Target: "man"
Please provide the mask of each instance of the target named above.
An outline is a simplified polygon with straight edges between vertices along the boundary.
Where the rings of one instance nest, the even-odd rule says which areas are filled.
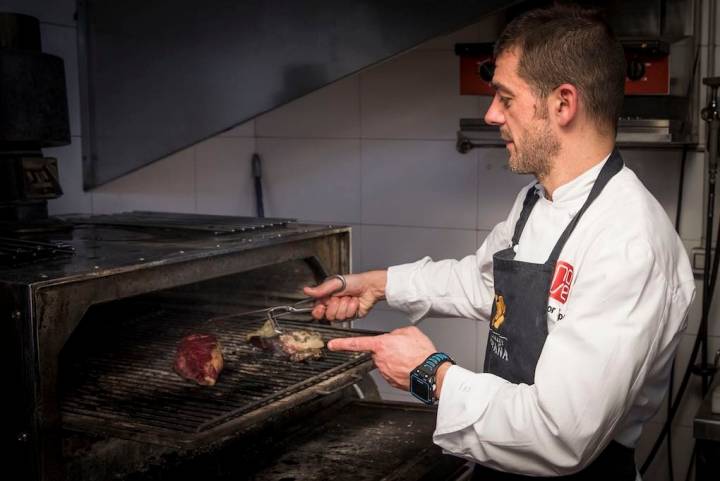
[[[634,450],[646,421],[654,415],[666,391],[666,381],[695,287],[686,251],[663,210],[614,149],[616,122],[621,110],[624,84],[624,51],[597,14],[568,6],[528,12],[508,25],[496,44],[495,95],[484,120],[498,126],[507,146],[512,171],[534,174],[538,181],[520,191],[507,219],[496,226],[476,253],[463,259],[434,262],[429,258],[388,269],[346,276],[346,289],[330,297],[340,281],[331,280],[305,292],[318,299],[312,315],[336,321],[364,315],[381,299],[407,314],[413,322],[431,314],[491,321],[484,373],[472,373],[439,354],[423,367],[435,375],[434,397],[439,400],[434,442],[449,452],[477,462],[476,478],[484,480],[571,475],[569,479],[603,479],[619,481],[635,479]],[[411,373],[437,351],[432,342],[415,327],[407,327],[376,337],[331,340],[330,350],[370,351],[381,374],[395,387],[409,389]]]

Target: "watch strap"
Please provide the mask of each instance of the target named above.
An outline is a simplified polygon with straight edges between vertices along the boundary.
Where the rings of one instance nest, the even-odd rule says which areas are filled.
[[[456,364],[454,360],[447,354],[443,352],[437,352],[427,357],[422,366],[426,367],[430,372],[430,374],[434,375],[441,364],[445,362],[451,362],[452,364]]]

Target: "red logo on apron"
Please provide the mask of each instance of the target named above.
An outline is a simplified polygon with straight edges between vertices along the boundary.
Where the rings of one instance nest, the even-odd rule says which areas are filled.
[[[549,296],[564,304],[567,300],[570,291],[571,285],[574,275],[574,269],[572,265],[562,261],[558,261],[557,263],[550,290]]]

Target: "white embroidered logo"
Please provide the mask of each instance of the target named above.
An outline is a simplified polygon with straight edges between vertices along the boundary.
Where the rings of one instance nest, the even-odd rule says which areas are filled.
[[[507,348],[507,338],[498,334],[491,330],[490,332],[489,341],[491,350],[496,356],[505,361],[509,361],[509,358]]]

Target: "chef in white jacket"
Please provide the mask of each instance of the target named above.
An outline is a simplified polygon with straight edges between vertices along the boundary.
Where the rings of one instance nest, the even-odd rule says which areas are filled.
[[[475,480],[502,480],[564,476],[568,479],[630,481],[636,478],[634,451],[646,421],[653,416],[666,392],[667,379],[694,292],[694,281],[686,253],[664,210],[622,160],[614,145],[617,118],[621,111],[625,74],[623,50],[601,18],[593,12],[567,6],[529,12],[510,23],[496,43],[495,95],[484,120],[498,126],[507,146],[511,171],[534,174],[537,180],[520,191],[506,218],[495,227],[477,252],[462,259],[434,261],[427,257],[411,264],[346,276],[346,289],[330,296],[341,283],[335,278],[305,292],[317,299],[313,316],[336,321],[365,315],[379,299],[387,299],[389,305],[406,313],[413,323],[427,316],[470,318],[491,322],[484,373],[476,373],[453,363],[450,353],[440,353],[417,327],[402,328],[381,336],[330,340],[330,350],[370,351],[381,374],[393,385],[438,402],[437,426],[432,440],[446,451],[476,462]]]

